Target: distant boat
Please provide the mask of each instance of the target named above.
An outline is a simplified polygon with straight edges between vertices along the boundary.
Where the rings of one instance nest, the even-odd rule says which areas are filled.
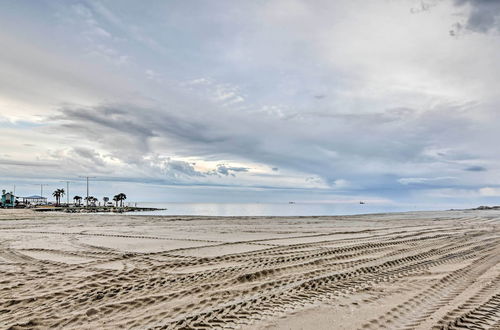
[[[359,204],[365,204],[365,202],[361,201],[360,200]]]
[[[295,202],[291,201],[290,200],[289,204],[295,204]]]

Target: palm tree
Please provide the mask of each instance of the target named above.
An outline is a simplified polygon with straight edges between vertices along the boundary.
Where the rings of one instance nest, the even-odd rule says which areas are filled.
[[[107,197],[103,197],[104,206],[106,206],[109,200],[109,198]]]
[[[60,194],[59,189],[58,189],[54,191],[52,195],[56,198],[56,205],[60,204],[59,203]]]
[[[89,197],[85,197],[84,200],[91,204],[91,206],[95,206],[95,203],[97,200],[98,199],[93,196],[87,196]]]
[[[120,202],[120,206],[123,207],[123,201],[127,198],[126,194],[122,193],[121,193],[119,194],[118,194]]]
[[[64,189],[58,189],[53,192],[53,195],[56,199],[56,205],[60,205],[60,199],[65,193]]]
[[[80,206],[82,198],[82,197],[77,195],[73,197],[73,199],[75,202],[75,204],[78,203],[77,205]]]
[[[59,203],[60,205],[61,196],[62,198],[65,194],[65,190],[63,189],[59,189],[60,196],[59,197]]]
[[[120,207],[123,207],[123,201],[127,198],[126,194],[122,193],[119,193],[113,197],[113,201],[115,201],[116,205],[117,208],[118,206],[118,202],[120,202]]]

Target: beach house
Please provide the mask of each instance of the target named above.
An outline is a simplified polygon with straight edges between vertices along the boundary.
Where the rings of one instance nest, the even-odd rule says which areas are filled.
[[[13,193],[11,192],[6,192],[6,190],[2,190],[2,194],[1,203],[2,207],[14,207],[15,205],[15,197]]]

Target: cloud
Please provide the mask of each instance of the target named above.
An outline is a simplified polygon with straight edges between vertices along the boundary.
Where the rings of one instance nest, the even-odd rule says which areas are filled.
[[[249,168],[245,167],[235,167],[227,166],[224,164],[218,164],[216,170],[217,173],[227,176],[230,175],[235,176],[235,173],[233,172],[248,172],[249,170]]]
[[[468,15],[464,27],[469,30],[476,32],[485,33],[492,31],[500,32],[500,2],[496,0],[454,0],[455,5],[459,7],[466,6],[469,8]],[[459,29],[463,26],[459,24],[457,26]]]
[[[398,182],[404,185],[415,184],[430,184],[439,182],[443,183],[443,181],[448,181],[456,179],[455,177],[437,177],[435,178],[404,178],[398,179]]]
[[[145,72],[147,79],[155,81],[159,83],[161,83],[163,80],[162,75],[151,69],[147,69]]]
[[[351,185],[349,181],[342,179],[337,179],[333,181],[333,184],[335,188],[347,188]]]
[[[105,163],[102,158],[100,154],[93,150],[88,148],[82,147],[73,147],[73,153],[82,158],[93,163],[98,166],[105,166]]]
[[[481,196],[496,197],[500,196],[500,188],[490,187],[484,187],[479,189],[479,193]]]
[[[410,10],[411,13],[417,13],[429,11],[432,7],[436,6],[439,0],[419,0],[421,1],[416,4],[418,5],[413,6]]]
[[[113,104],[81,108],[63,107],[58,115],[52,117],[54,131],[72,135],[95,146],[122,164],[135,165],[146,178],[150,173],[174,173],[171,178],[197,178],[213,182],[208,173],[215,173],[225,177],[235,177],[238,173],[251,175],[250,166],[234,166],[217,162],[212,169],[197,170],[191,163],[168,161],[173,148],[180,158],[227,160],[241,164],[253,163],[268,169],[280,168],[280,175],[274,175],[275,184],[284,179],[287,172],[302,176],[302,183],[322,186],[328,183],[331,188],[365,189],[387,185],[393,180],[390,176],[399,177],[398,182],[403,185],[430,184],[447,185],[452,181],[469,185],[467,177],[459,174],[467,163],[491,158],[492,138],[498,134],[491,118],[490,108],[467,105],[444,105],[425,111],[390,109],[381,113],[350,114],[318,112],[286,118],[269,114],[255,116],[251,113],[229,111],[215,103],[205,103],[203,113],[191,99],[192,108],[184,106],[180,112],[176,103],[145,107],[129,104]],[[476,144],[476,140],[483,141],[479,148]]]
[[[477,172],[483,172],[488,170],[484,167],[480,166],[472,166],[465,168],[466,171]]]
[[[176,178],[179,178],[180,176],[195,177],[202,177],[206,174],[196,170],[193,165],[185,161],[175,160],[168,158],[161,166],[164,175]]]
[[[53,167],[57,165],[55,162],[33,161],[25,161],[9,159],[4,159],[0,158],[0,166],[4,165],[11,166],[18,166],[35,168],[38,167]]]
[[[279,0],[262,3],[222,1],[214,4],[183,2],[157,2],[143,7],[133,2],[117,3],[96,1],[60,2],[27,10],[25,2],[16,2],[1,14],[0,40],[5,49],[0,55],[0,109],[6,118],[0,124],[11,140],[0,142],[0,150],[9,156],[1,166],[21,178],[35,174],[37,161],[55,165],[42,174],[48,177],[94,172],[101,177],[159,184],[272,187],[345,191],[360,194],[400,195],[415,190],[448,186],[478,191],[500,173],[500,157],[490,151],[496,149],[500,79],[499,52],[496,2],[463,0],[441,1],[415,1],[411,11],[407,1],[326,1]],[[442,33],[457,20],[456,11],[468,15],[461,24],[469,30],[488,34],[470,33],[467,38],[450,38]],[[36,140],[36,148],[26,146]],[[475,164],[488,164],[487,170]],[[21,30],[18,21],[26,22]]]

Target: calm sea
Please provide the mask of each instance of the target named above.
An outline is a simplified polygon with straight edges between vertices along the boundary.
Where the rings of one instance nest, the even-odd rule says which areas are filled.
[[[146,207],[165,208],[166,210],[147,212],[140,212],[128,213],[136,215],[140,214],[145,215],[193,215],[216,216],[310,216],[333,215],[343,215],[409,211],[415,210],[412,206],[411,208],[398,207],[393,205],[367,204],[339,204],[323,203],[319,204],[309,203],[298,203],[294,204],[284,203],[137,203],[137,206]],[[135,204],[131,203],[132,207]]]

